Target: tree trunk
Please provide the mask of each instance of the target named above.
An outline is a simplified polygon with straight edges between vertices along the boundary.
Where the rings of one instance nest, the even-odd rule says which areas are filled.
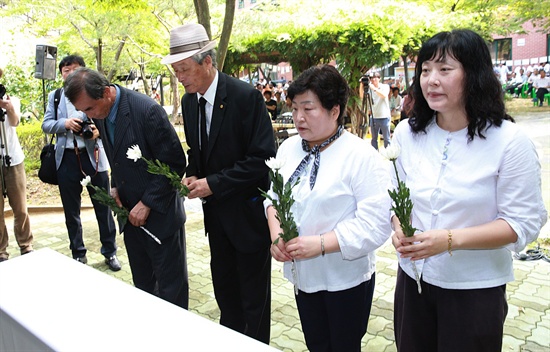
[[[409,58],[405,55],[401,56],[401,57],[403,61],[404,70],[405,84],[406,89],[410,88],[409,87],[408,67],[407,58]]]
[[[103,73],[102,60],[102,46],[103,46],[101,37],[98,39],[98,43],[96,51],[96,58],[97,62],[96,63],[97,71]]]
[[[198,21],[205,29],[207,34],[210,39],[212,38],[210,22],[210,17],[208,1],[206,0],[194,0],[194,3]]]
[[[178,83],[179,83],[175,76],[171,74],[170,77],[170,85],[172,93],[172,104],[173,108],[171,116],[171,121],[174,123],[178,122],[178,115],[180,104],[179,96]]]
[[[217,55],[218,61],[218,69],[223,72],[224,63],[228,48],[229,42],[231,36],[234,19],[235,9],[235,0],[226,0],[226,6],[222,32],[218,47]]]
[[[127,37],[124,37],[120,42],[117,48],[114,59],[115,63],[112,67],[108,74],[107,79],[111,82],[116,73],[117,69],[116,70],[117,65],[116,64],[119,60],[123,49],[125,44],[125,41]]]
[[[142,79],[143,83],[144,91],[143,93],[149,96],[150,95],[150,91],[148,82],[146,77],[145,66],[145,65],[142,60],[142,62],[138,64],[138,65],[140,69],[140,75]]]

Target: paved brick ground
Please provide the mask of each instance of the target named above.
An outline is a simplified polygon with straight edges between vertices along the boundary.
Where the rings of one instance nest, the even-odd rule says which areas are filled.
[[[508,285],[509,314],[506,321],[503,351],[550,351],[550,262],[540,261],[515,261],[515,270],[516,280]],[[200,205],[196,202],[186,201],[188,219],[186,224],[190,286],[190,310],[214,321],[218,321],[219,313],[213,294],[209,266],[209,252],[207,239],[204,235]],[[367,333],[363,339],[363,351],[389,352],[396,351],[393,335],[393,295],[397,263],[392,245],[388,243],[378,251],[376,287],[371,315]],[[282,265],[274,260],[272,274],[272,314],[271,345],[281,350],[294,352],[307,351],[304,341],[293,295],[293,288],[282,275]],[[69,256],[68,240],[62,211],[31,213],[31,224],[35,238],[35,249],[48,247]],[[115,273],[108,270],[99,251],[100,247],[98,231],[93,211],[85,208],[82,213],[86,245],[88,249],[88,265],[126,282],[131,284],[130,270],[122,237],[118,237],[119,250],[118,255],[123,267],[121,271]],[[9,251],[12,257],[18,256],[16,242],[10,236]],[[7,217],[7,228],[12,229],[12,217]],[[37,300],[41,296],[37,293]]]

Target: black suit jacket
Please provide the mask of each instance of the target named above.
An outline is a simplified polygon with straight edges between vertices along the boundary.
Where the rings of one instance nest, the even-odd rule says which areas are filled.
[[[111,185],[116,187],[122,204],[130,211],[140,200],[152,210],[144,226],[161,240],[172,235],[183,226],[185,219],[183,200],[171,185],[166,177],[149,173],[144,160],[133,161],[127,158],[126,154],[129,147],[137,144],[140,148],[143,156],[151,161],[157,159],[169,165],[172,170],[183,176],[186,165],[186,158],[180,141],[163,108],[151,98],[145,95],[119,86],[120,92],[120,99],[117,114],[114,141],[114,145],[110,142],[104,120],[95,119],[96,125],[99,129],[111,168]],[[125,226],[133,226],[128,222]]]
[[[233,245],[238,249],[245,252],[252,252],[269,246],[270,240],[266,217],[263,208],[263,198],[258,188],[267,190],[270,184],[266,160],[276,155],[273,131],[262,94],[248,84],[220,72],[210,128],[206,165],[201,165],[199,147],[198,101],[197,94],[186,94],[182,99],[182,112],[186,138],[189,148],[186,176],[205,177],[213,194],[207,198],[204,206],[205,230],[209,232],[209,217],[218,216]]]

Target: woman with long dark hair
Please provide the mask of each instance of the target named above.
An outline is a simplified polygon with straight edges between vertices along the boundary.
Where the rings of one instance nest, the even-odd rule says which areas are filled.
[[[412,118],[396,127],[393,142],[402,149],[396,163],[399,175],[409,188],[413,204],[412,225],[419,230],[415,236],[405,237],[396,215],[391,219],[395,230],[392,240],[399,257],[399,264],[394,306],[396,343],[399,351],[501,351],[503,327],[507,312],[506,283],[514,280],[511,251],[519,252],[535,239],[548,217],[542,199],[540,165],[534,145],[506,113],[501,86],[493,71],[489,50],[484,40],[471,30],[454,30],[437,34],[423,45],[418,56],[413,94],[414,102]],[[418,292],[412,265],[413,260],[418,268],[422,290]]]

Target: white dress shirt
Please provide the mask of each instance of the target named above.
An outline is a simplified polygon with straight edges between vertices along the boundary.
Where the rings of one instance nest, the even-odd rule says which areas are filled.
[[[514,280],[511,250],[518,252],[524,249],[526,245],[536,239],[547,218],[542,197],[540,164],[534,145],[524,133],[511,121],[503,121],[501,127],[491,127],[484,132],[485,140],[477,136],[472,141],[468,141],[467,128],[454,132],[445,131],[436,124],[435,119],[426,127],[426,133],[412,134],[408,121],[397,125],[392,142],[401,147],[401,154],[397,161],[401,180],[410,188],[413,204],[412,225],[420,230],[441,229],[457,229],[484,224],[499,219],[505,220],[517,234],[517,242],[505,247],[483,250],[454,250],[451,257],[447,251],[423,260],[416,261],[416,265],[425,282],[447,289],[471,289],[495,287]],[[410,277],[415,278],[409,259],[400,259],[400,266]]]
[[[391,233],[390,220],[390,199],[387,190],[390,185],[389,164],[384,161],[369,143],[346,131],[327,148],[321,152],[319,169],[314,189],[310,190],[309,179],[314,156],[310,157],[308,166],[293,191],[295,201],[292,210],[299,232],[299,236],[318,236],[334,229],[341,251],[303,260],[296,260],[298,279],[295,283],[291,273],[291,262],[285,262],[284,269],[285,277],[297,285],[300,290],[310,293],[324,290],[339,291],[354,287],[370,279],[375,269],[375,256],[374,251],[388,239]],[[301,146],[302,139],[298,135],[289,138],[278,149],[277,158],[287,161],[280,172],[286,182],[306,155]],[[272,203],[267,198],[263,205],[267,208]],[[270,190],[271,197],[275,197],[274,193]]]
[[[0,151],[2,156],[6,155],[10,156],[10,165],[13,166],[21,164],[24,160],[25,156],[19,141],[16,130],[16,126],[11,126],[9,119],[6,112],[4,123],[7,143],[3,140],[4,146]],[[21,105],[19,98],[14,96],[10,96],[10,100],[15,112],[19,114]]]

